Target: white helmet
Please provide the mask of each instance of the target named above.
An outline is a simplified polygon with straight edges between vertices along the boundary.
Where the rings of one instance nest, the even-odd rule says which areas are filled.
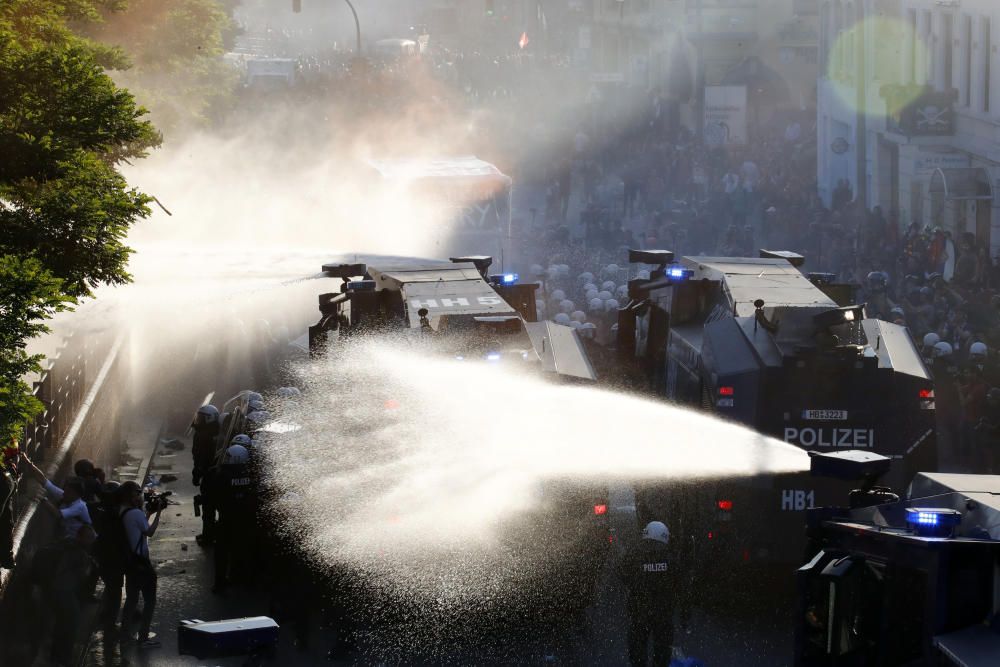
[[[234,436],[230,442],[230,446],[238,446],[247,447],[251,446],[252,441],[248,435],[244,434],[239,434]]]
[[[219,412],[217,408],[211,404],[207,404],[202,406],[197,410],[194,423],[198,425],[211,424],[219,422]]]
[[[587,300],[589,301],[599,297],[599,291],[595,288],[586,291],[585,295]]]
[[[226,465],[236,465],[248,463],[250,457],[248,449],[242,445],[234,444],[229,447],[226,451],[223,463]]]
[[[609,280],[602,282],[601,289],[606,291],[613,292],[616,288],[616,282]]]
[[[572,320],[569,324],[574,330],[579,329],[582,325],[582,323],[576,320]]]
[[[657,541],[665,545],[669,543],[669,539],[670,535],[668,527],[662,522],[658,521],[650,521],[645,527],[642,532],[642,539]]]
[[[937,358],[949,356],[953,353],[952,345],[944,341],[942,341],[935,344],[933,350],[933,356]]]
[[[933,332],[930,332],[925,335],[923,339],[923,346],[926,348],[933,348],[940,340],[939,335]]]
[[[291,386],[284,387],[280,387],[277,391],[277,395],[281,398],[289,398],[301,395],[300,391],[297,387]]]
[[[575,310],[575,306],[574,302],[568,299],[565,299],[560,302],[560,310],[565,313],[570,313]]]
[[[595,298],[590,300],[589,305],[589,310],[594,311],[599,311],[603,310],[604,306],[604,301],[600,298]]]
[[[602,301],[607,300],[613,298],[613,294],[609,291],[603,290],[597,295]]]
[[[604,303],[604,307],[606,311],[614,311],[619,309],[620,305],[617,300],[612,298],[605,301]]]
[[[560,302],[565,299],[566,299],[566,295],[564,291],[560,289],[557,289],[550,293],[550,299],[556,302]]]
[[[569,325],[571,321],[569,315],[561,312],[555,315],[554,320],[557,324]]]
[[[586,321],[586,313],[581,310],[576,310],[571,313],[571,318],[575,321],[582,322]]]
[[[970,356],[977,357],[986,357],[988,351],[987,347],[983,342],[977,341],[970,346],[969,351]]]
[[[588,338],[593,338],[596,332],[596,324],[589,322],[583,322],[578,331],[581,336]]]

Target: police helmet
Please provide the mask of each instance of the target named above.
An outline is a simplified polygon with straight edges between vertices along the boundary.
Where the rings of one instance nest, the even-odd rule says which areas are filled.
[[[940,340],[939,334],[932,332],[925,334],[923,341],[923,346],[926,348],[933,348]]]
[[[642,539],[657,541],[665,545],[669,543],[669,537],[670,535],[668,527],[662,522],[658,521],[650,521],[645,527],[642,532]]]
[[[867,276],[866,280],[870,289],[885,289],[887,281],[884,273],[877,271],[872,271]]]
[[[297,396],[301,394],[300,390],[296,387],[292,386],[287,386],[285,387],[280,387],[277,391],[277,395],[281,398],[289,398]]]
[[[575,310],[575,306],[574,302],[568,299],[565,299],[560,302],[560,310],[564,313],[572,313],[573,310]]]
[[[609,311],[614,311],[619,309],[620,305],[618,300],[612,298],[605,300],[604,305],[605,310],[611,312]]]
[[[554,321],[559,324],[565,325],[569,325],[571,320],[569,315],[565,313],[561,312],[554,316]]]
[[[890,315],[900,318],[905,318],[905,311],[900,306],[894,306],[890,311]]]
[[[592,290],[599,291],[597,286],[593,281],[589,281],[582,286],[582,292],[588,292]]]
[[[609,280],[602,282],[601,289],[605,291],[612,292],[616,289],[616,282]]]
[[[244,434],[239,434],[234,436],[230,442],[230,446],[240,446],[247,447],[251,445],[251,439],[248,435]]]
[[[556,302],[560,302],[566,299],[566,295],[564,291],[560,289],[555,289],[557,290],[552,291],[550,295],[551,300]]]
[[[945,357],[949,356],[953,353],[953,349],[950,343],[944,341],[940,341],[934,345],[933,354],[935,358]]]
[[[262,410],[264,409],[264,404],[262,400],[258,399],[250,399],[248,402],[248,412],[252,412]]]
[[[650,271],[645,269],[637,271],[637,278],[641,279],[646,280],[650,279]]]
[[[616,298],[624,298],[628,296],[628,285],[621,285],[616,288],[615,294]]]
[[[598,298],[604,301],[613,298],[612,292],[607,290],[603,290],[598,294]]]
[[[534,264],[530,266],[530,271],[533,276],[540,276],[544,274],[544,268],[539,264]]]
[[[581,321],[573,320],[569,322],[569,326],[570,326],[575,330],[579,329],[582,325]]]
[[[606,266],[604,270],[604,274],[611,276],[617,275],[619,271],[619,266],[613,263]]]
[[[204,425],[218,423],[219,421],[219,410],[209,403],[198,408],[195,416],[194,423],[196,425]]]
[[[586,338],[593,338],[596,332],[596,324],[589,322],[583,322],[580,327],[578,331],[580,335]]]
[[[573,320],[581,323],[586,321],[586,313],[581,310],[575,310],[570,315]]]
[[[227,465],[236,465],[248,463],[250,456],[247,447],[237,444],[232,444],[226,451],[223,463]]]
[[[247,391],[246,396],[248,401],[258,400],[262,401],[263,397],[260,393],[253,391]]]
[[[247,415],[247,419],[257,425],[261,425],[267,422],[272,418],[269,412],[265,410],[257,410],[252,412]]]
[[[546,302],[541,299],[536,299],[535,303],[536,307],[536,311],[539,313],[544,313],[546,308]]]
[[[558,275],[564,276],[568,276],[570,269],[569,265],[565,264],[556,264],[555,267],[557,271]]]
[[[969,351],[970,356],[975,357],[985,357],[987,354],[987,347],[983,342],[977,341],[970,346]]]
[[[582,285],[584,285],[591,282],[594,277],[592,273],[588,272],[584,272],[579,274],[577,278],[578,282]]]
[[[592,300],[599,297],[599,291],[596,288],[586,291],[585,296],[588,301]]]
[[[598,297],[590,300],[589,305],[589,309],[592,311],[600,311],[604,309],[604,300]]]

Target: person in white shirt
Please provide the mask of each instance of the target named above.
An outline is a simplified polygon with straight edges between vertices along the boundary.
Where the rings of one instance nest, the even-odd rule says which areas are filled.
[[[22,458],[27,466],[27,471],[35,476],[42,483],[50,498],[55,500],[50,505],[60,517],[62,530],[60,536],[75,539],[84,525],[91,526],[92,522],[86,503],[83,501],[84,487],[83,481],[79,478],[75,477],[68,478],[61,488],[51,482],[37,466],[22,454]]]

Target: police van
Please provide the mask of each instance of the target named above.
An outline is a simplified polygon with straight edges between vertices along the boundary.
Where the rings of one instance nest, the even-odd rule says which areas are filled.
[[[633,251],[631,260],[660,266],[649,279],[630,282],[630,303],[620,311],[618,348],[625,362],[633,365],[657,394],[746,425],[762,433],[811,451],[863,450],[892,458],[892,469],[884,481],[896,488],[905,488],[917,470],[935,470],[937,462],[932,378],[904,326],[866,317],[864,304],[851,304],[849,291],[831,283],[829,274],[806,276],[799,269],[805,259],[785,251],[761,251],[761,258],[685,257],[676,262],[669,251]],[[801,526],[803,512],[810,507],[834,503],[846,493],[843,483],[800,474],[760,477],[699,486],[700,504],[694,509],[703,550],[740,561],[796,561],[802,554]]]

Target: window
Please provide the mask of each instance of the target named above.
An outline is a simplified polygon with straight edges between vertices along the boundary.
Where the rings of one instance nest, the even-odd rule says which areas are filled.
[[[981,59],[983,66],[983,99],[982,110],[986,113],[990,113],[990,94],[991,72],[991,53],[992,49],[991,40],[991,19],[985,16],[982,21]]]
[[[971,107],[972,72],[972,18],[966,15],[964,18],[963,43],[963,79],[962,102],[964,106]]]
[[[942,66],[943,72],[942,87],[945,92],[953,88],[953,74],[952,70],[953,64],[953,16],[947,13],[942,16],[942,51],[943,61]]]

